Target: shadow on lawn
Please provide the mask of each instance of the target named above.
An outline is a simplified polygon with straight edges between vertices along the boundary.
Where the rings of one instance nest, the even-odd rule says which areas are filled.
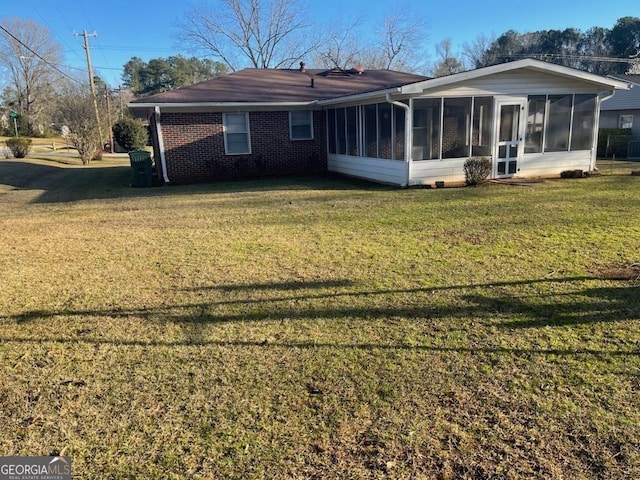
[[[131,188],[131,171],[127,160],[122,160],[123,165],[101,165],[99,161],[94,161],[90,166],[72,165],[62,165],[53,161],[44,161],[36,164],[37,155],[33,161],[25,160],[0,161],[0,184],[8,185],[20,190],[34,190],[43,192],[32,202],[37,203],[59,203],[79,201],[83,200],[180,195],[195,195],[207,193],[226,193],[303,190],[316,189],[329,191],[348,190],[391,190],[391,187],[373,184],[359,180],[333,176],[268,178],[165,187]]]
[[[187,290],[207,292],[216,290],[235,295],[229,299],[158,306],[135,309],[31,311],[12,316],[0,317],[22,323],[41,320],[56,316],[140,318],[153,321],[193,324],[300,320],[341,319],[383,320],[388,318],[465,320],[480,319],[503,328],[555,327],[625,320],[640,319],[640,286],[627,282],[618,282],[611,287],[581,288],[561,293],[542,293],[534,289],[532,293],[514,292],[509,287],[533,287],[540,284],[577,284],[594,278],[588,276],[424,288],[371,290],[347,290],[356,286],[348,280],[211,286]],[[429,295],[452,290],[458,293],[448,298],[438,297],[435,301]],[[226,311],[225,307],[244,307],[240,313]],[[286,294],[265,296],[264,292],[279,292]],[[315,305],[317,300],[322,301],[322,308]],[[334,300],[329,307],[326,300]]]
[[[476,353],[499,354],[528,355],[568,355],[619,356],[640,356],[640,350],[563,349],[488,347],[444,347],[428,345],[367,343],[354,343],[304,342],[252,341],[230,340],[183,340],[179,341],[135,340],[113,340],[102,338],[84,338],[44,337],[32,338],[15,336],[10,338],[0,337],[0,341],[33,344],[52,342],[64,344],[74,344],[83,343],[91,345],[104,345],[134,347],[226,347],[307,349],[342,349],[367,350],[400,351],[405,350],[438,353]]]
[[[27,160],[23,161],[0,161],[0,183],[11,186],[18,190],[32,190],[40,192],[32,203],[61,203],[92,199],[106,199],[124,197],[137,194],[130,186],[130,167],[126,165],[95,166],[96,161],[93,166],[61,165],[52,161],[47,163],[33,163]]]

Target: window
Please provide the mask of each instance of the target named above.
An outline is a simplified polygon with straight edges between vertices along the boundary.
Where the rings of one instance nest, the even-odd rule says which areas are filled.
[[[545,151],[554,152],[569,151],[569,134],[571,122],[572,104],[572,95],[550,95],[548,98],[548,120],[545,138]]]
[[[620,115],[618,124],[619,128],[631,129],[633,126],[633,115]]]
[[[590,150],[593,146],[593,137],[595,110],[595,95],[582,95],[576,94],[574,100],[574,107],[572,128],[571,141],[571,150]]]
[[[404,109],[395,106],[388,103],[380,103],[366,105],[362,107],[363,130],[363,155],[372,158],[393,159],[404,160],[404,145],[405,137],[404,133],[405,125],[405,114]]]
[[[345,117],[346,113],[346,108],[337,108],[336,111],[336,127],[337,149],[337,153],[343,155],[347,153],[346,125],[346,121]]]
[[[486,156],[491,155],[491,146],[493,130],[493,117],[492,113],[493,107],[493,97],[477,97],[474,99],[473,112],[472,138],[472,156]]]
[[[378,124],[379,158],[388,159],[392,159],[392,143],[391,139],[392,135],[392,105],[388,103],[380,103],[378,106]]]
[[[365,156],[372,158],[378,158],[377,129],[377,104],[364,105],[364,144]]]
[[[441,98],[435,99],[417,99],[413,101],[413,137],[412,156],[413,160],[421,160],[438,159],[440,156],[440,125],[441,121],[440,114]]]
[[[589,150],[593,148],[593,141],[596,107],[596,94],[576,94],[574,95],[543,95],[529,96],[528,101],[527,129],[525,140],[525,153],[559,152],[564,151]]]
[[[236,113],[230,114],[223,114],[225,153],[228,155],[247,154],[251,153],[249,126],[249,118],[248,113]]]
[[[525,153],[541,153],[543,145],[544,117],[545,117],[546,99],[546,95],[539,95],[537,96],[530,96],[528,99],[528,111],[526,132],[525,139]]]
[[[328,147],[329,153],[333,154],[337,154],[336,135],[336,109],[329,109],[327,115],[327,120],[328,142]]]
[[[412,160],[420,160],[458,158],[463,158],[471,155],[478,156],[484,156],[491,155],[493,138],[493,97],[462,97],[452,98],[414,99],[413,104],[413,137]]]
[[[306,110],[308,111],[293,111],[289,112],[290,130],[290,136],[291,140],[308,140],[313,139],[313,118],[312,111]]]
[[[358,107],[353,106],[346,109],[347,144],[347,150],[346,154],[352,156],[359,156],[358,127]]]
[[[470,155],[470,138],[469,140],[470,131],[471,98],[444,98],[444,104],[443,127],[442,152],[442,158],[455,158],[466,157]]]

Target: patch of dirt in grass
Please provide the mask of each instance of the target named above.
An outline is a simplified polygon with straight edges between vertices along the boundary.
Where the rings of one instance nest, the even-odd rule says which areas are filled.
[[[628,265],[618,265],[600,266],[591,268],[589,272],[599,279],[612,280],[640,280],[640,263],[633,263]]]

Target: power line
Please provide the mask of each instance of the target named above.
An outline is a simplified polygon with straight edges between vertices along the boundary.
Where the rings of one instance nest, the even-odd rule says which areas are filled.
[[[614,57],[586,56],[582,55],[553,54],[538,54],[532,53],[530,54],[510,54],[500,55],[500,57],[525,58],[538,58],[543,59],[547,58],[579,60],[596,61],[618,63],[633,63],[635,58],[627,58],[629,59]]]
[[[101,46],[101,42],[97,35],[95,35],[95,43],[103,58],[105,62],[105,64],[109,65],[109,62]],[[95,30],[91,22],[91,18],[87,13],[86,7],[85,6],[84,1],[79,2],[85,17],[91,30]]]
[[[172,52],[176,50],[169,47],[164,48],[160,47],[147,47],[139,46],[131,47],[133,46],[113,45],[102,45],[103,50],[120,51],[129,51],[133,49],[137,51],[160,52]]]
[[[4,27],[5,26],[0,25],[0,29],[25,48],[36,57],[44,63],[52,68],[62,75],[66,77],[75,82],[82,83],[75,79],[58,68],[55,65],[44,58],[14,35]]]
[[[43,20],[44,24],[46,24],[47,20],[34,6],[32,2],[27,0],[27,2],[30,6],[33,11]],[[53,31],[53,34],[66,46],[70,48],[70,45],[66,42],[64,38],[59,35],[56,31]],[[61,17],[70,29],[71,31],[71,28],[65,17],[60,13],[55,4],[57,2],[52,2],[52,7],[56,8]],[[70,49],[69,51],[73,52],[76,56],[80,57],[80,56],[77,50]]]

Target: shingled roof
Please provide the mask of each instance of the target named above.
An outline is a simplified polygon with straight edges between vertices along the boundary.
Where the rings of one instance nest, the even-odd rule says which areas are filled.
[[[294,69],[246,69],[197,84],[137,99],[130,103],[135,109],[135,104],[156,105],[212,103],[302,103],[335,98],[343,96],[393,88],[427,79],[429,77],[387,70],[379,70],[363,71],[359,69],[346,70]]]

